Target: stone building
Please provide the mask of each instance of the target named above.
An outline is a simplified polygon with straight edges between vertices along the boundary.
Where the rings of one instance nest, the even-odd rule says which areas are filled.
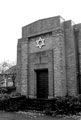
[[[75,24],[70,20],[66,21],[60,16],[56,16],[50,18],[39,20],[30,24],[26,26],[22,27],[22,38],[18,40],[17,51],[17,76],[16,83],[17,91],[21,93],[22,95],[26,95],[27,98],[35,98],[50,99],[55,97],[56,96],[64,96],[69,95],[71,96],[76,95],[81,93],[80,71],[81,67],[81,24]]]

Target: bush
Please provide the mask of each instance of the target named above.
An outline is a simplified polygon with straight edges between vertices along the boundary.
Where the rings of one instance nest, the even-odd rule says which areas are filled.
[[[75,114],[81,112],[81,95],[75,97],[73,96],[74,97],[68,96],[70,97],[55,97],[54,99],[45,101],[44,99],[44,101],[33,99],[28,99],[24,96],[21,96],[21,95],[17,93],[13,93],[12,95],[4,94],[0,94],[0,110],[13,111],[17,111],[21,110],[25,111],[26,109],[26,111],[30,109],[44,111],[45,114],[49,115],[56,114],[54,115],[63,114],[67,114],[65,115],[71,114]]]
[[[10,98],[10,96],[9,95],[5,93],[6,94],[0,94],[0,101],[6,100]]]
[[[81,112],[81,96],[80,95],[75,97],[74,96],[72,97],[68,96],[70,97],[57,97],[52,100],[46,107],[45,114],[49,115],[53,114],[57,115],[58,114],[62,114],[60,115],[64,114],[68,115],[69,114],[75,114]]]

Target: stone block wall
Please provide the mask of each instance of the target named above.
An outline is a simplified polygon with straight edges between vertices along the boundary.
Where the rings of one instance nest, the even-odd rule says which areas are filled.
[[[35,69],[39,69],[46,68],[48,69],[49,77],[49,94],[48,98],[54,98],[52,97],[57,96],[76,95],[77,93],[77,68],[76,55],[76,51],[75,47],[76,47],[75,41],[74,28],[72,24],[72,21],[64,21],[60,16],[56,16],[56,17],[39,20],[35,22],[23,27],[22,30],[22,39],[18,41],[17,56],[17,87],[21,94],[28,96],[26,97],[36,98],[37,94],[36,89],[36,80]],[[41,49],[36,47],[36,40],[40,39],[38,38],[40,37],[44,39],[45,39],[45,47],[44,45]],[[81,39],[80,41],[81,35],[80,36],[81,31],[81,27],[78,24],[80,33],[79,34],[79,51],[81,54],[81,49],[80,45]],[[81,58],[80,60],[80,65],[81,63]],[[45,56],[44,54],[45,52]],[[41,60],[41,64],[40,62]]]
[[[25,39],[22,40],[21,49],[21,94],[26,95],[27,97],[28,91],[28,82],[27,84],[28,80],[28,39],[23,40]]]
[[[35,53],[32,54],[32,52],[29,56],[29,62],[30,60],[29,65],[29,97],[33,97],[34,98],[35,97],[36,99],[37,93],[36,89],[37,91],[36,81],[37,83],[36,76],[36,70],[44,69],[48,69],[48,84],[49,82],[48,86],[49,92],[49,96],[47,97],[52,98],[53,98],[54,94],[54,86],[53,82],[54,84],[53,79],[53,67],[52,62],[53,62],[52,58],[52,54],[53,54],[52,50],[47,50],[49,51],[46,51]]]
[[[79,94],[81,94],[81,23],[79,24],[74,25],[74,33],[76,46],[76,54],[77,68],[77,89]]]
[[[48,33],[54,29],[57,29],[59,27],[63,27],[63,22],[65,21],[61,18],[63,17],[57,16],[53,17],[40,20],[37,21],[30,24],[26,26],[22,27],[22,38],[27,38],[28,36],[28,38],[36,35],[36,36],[41,34]]]
[[[79,24],[74,25],[74,31],[77,32],[78,32],[76,37],[78,38],[75,38],[78,45],[78,52],[80,65],[80,74],[81,72],[81,23]]]
[[[27,39],[20,39],[18,40],[17,51],[17,73],[16,84],[17,92],[23,94],[21,95],[26,95],[27,97],[27,91],[28,93],[27,88],[28,90],[27,85],[27,80],[28,76],[27,72],[28,66],[28,54],[27,56],[28,52],[28,43]]]
[[[54,42],[53,45],[54,43],[53,48],[53,53],[54,59],[53,57],[54,63],[54,82],[55,96],[65,96],[66,94],[66,70],[65,55],[65,50],[64,35],[64,30],[60,29],[56,29],[58,30],[53,31],[53,36],[52,34]]]
[[[64,28],[65,36],[65,47],[66,51],[65,49],[66,53],[65,52],[66,56],[66,70],[67,84],[67,94],[73,96],[71,95],[76,95],[77,93],[77,83],[76,68],[76,58],[75,45],[74,30],[73,31],[72,21],[65,21],[65,30]]]
[[[17,49],[17,75],[15,83],[16,81],[16,89],[18,93],[21,93],[21,39],[18,40]]]

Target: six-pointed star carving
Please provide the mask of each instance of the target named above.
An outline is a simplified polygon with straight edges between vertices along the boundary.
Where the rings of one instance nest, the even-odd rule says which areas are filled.
[[[43,48],[41,47],[45,45],[45,39],[42,39],[41,37],[37,40],[36,41],[36,47]]]

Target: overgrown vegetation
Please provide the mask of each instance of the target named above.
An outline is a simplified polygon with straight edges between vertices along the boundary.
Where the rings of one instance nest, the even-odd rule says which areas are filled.
[[[18,111],[22,110],[20,111],[36,110],[41,111],[46,114],[49,115],[55,115],[62,114],[60,115],[64,114],[66,115],[73,114],[71,115],[81,112],[81,95],[74,97],[57,97],[51,100],[42,100],[30,99],[26,99],[26,97],[24,96],[20,96],[22,95],[16,94],[11,96],[6,94],[5,94],[1,96],[0,97],[0,110],[11,111]]]

